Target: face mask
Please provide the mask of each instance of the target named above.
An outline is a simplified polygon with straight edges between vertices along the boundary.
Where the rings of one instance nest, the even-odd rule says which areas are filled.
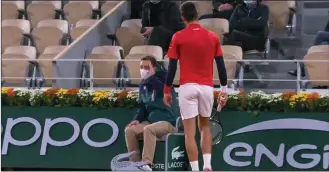
[[[154,4],[158,4],[161,0],[150,0],[150,2]]]
[[[244,3],[246,3],[248,5],[253,5],[257,3],[257,1],[255,0],[245,0]]]
[[[151,75],[149,70],[141,69],[140,70],[140,74],[142,79],[148,79]]]

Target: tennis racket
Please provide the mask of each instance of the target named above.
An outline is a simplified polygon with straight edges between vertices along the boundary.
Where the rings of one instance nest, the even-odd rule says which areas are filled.
[[[213,107],[212,114],[210,120],[210,128],[212,136],[212,144],[215,145],[219,144],[221,141],[223,137],[223,129],[219,119],[219,112],[215,109]]]

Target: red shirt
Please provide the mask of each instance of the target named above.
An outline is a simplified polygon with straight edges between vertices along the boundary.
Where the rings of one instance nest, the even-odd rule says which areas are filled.
[[[169,49],[168,53],[168,57],[172,59],[178,59],[180,67],[180,85],[188,83],[196,83],[196,84],[212,86],[213,88],[213,69],[214,57],[218,56],[222,56],[222,51],[219,38],[215,33],[208,30],[204,28],[199,24],[193,23],[195,24],[190,24],[184,29],[174,34]]]

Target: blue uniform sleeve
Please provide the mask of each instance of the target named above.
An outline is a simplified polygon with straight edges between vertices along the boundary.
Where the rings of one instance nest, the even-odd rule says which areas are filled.
[[[151,80],[149,81],[152,86],[153,89],[155,90],[157,94],[162,94],[163,92],[164,84],[165,80],[165,74],[163,74],[164,76],[159,77],[155,76],[153,76],[149,79]]]
[[[145,104],[141,101],[139,105],[139,108],[136,115],[135,114],[134,120],[138,120],[140,122],[146,121],[148,116],[148,113],[146,109]]]

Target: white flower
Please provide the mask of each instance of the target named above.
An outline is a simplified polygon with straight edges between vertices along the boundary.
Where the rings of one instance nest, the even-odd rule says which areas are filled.
[[[282,101],[282,93],[274,93],[276,94],[272,94],[268,95],[270,96],[270,100],[269,98],[268,103],[277,102]]]
[[[109,101],[115,102],[117,99],[117,97],[109,97],[109,99],[108,97]]]
[[[240,91],[230,91],[228,94],[228,96],[236,96],[240,94]]]
[[[139,92],[135,90],[136,91],[129,91],[127,95],[127,98],[131,100],[139,101]]]
[[[276,93],[274,94],[270,95],[274,98],[282,98],[282,93]]]
[[[235,100],[239,99],[239,97],[240,91],[230,91],[228,94],[228,98],[230,99],[234,99]]]
[[[329,93],[322,93],[324,94],[320,94],[320,98],[329,98]]]
[[[109,98],[108,96],[109,101],[115,102],[116,101],[118,96],[121,91],[122,90],[111,90],[109,93]]]
[[[38,90],[33,90],[30,92],[30,96],[29,101],[32,106],[34,106],[36,102],[36,99],[40,97],[42,95],[43,91],[41,90],[40,90],[36,89]]]
[[[78,97],[81,98],[85,98],[93,95],[94,94],[94,90],[86,90],[80,89],[78,93],[77,94]]]
[[[260,90],[258,91],[253,91],[248,94],[251,96],[261,96],[266,95],[266,93]]]
[[[32,92],[30,90],[26,89],[18,88],[16,88],[14,89],[17,94],[17,96],[21,96],[22,97],[30,94]]]
[[[254,91],[248,94],[250,95],[247,96],[252,97],[261,97],[259,98],[268,100],[270,99],[270,95],[265,93],[266,92],[264,92],[260,90],[258,91]]]

